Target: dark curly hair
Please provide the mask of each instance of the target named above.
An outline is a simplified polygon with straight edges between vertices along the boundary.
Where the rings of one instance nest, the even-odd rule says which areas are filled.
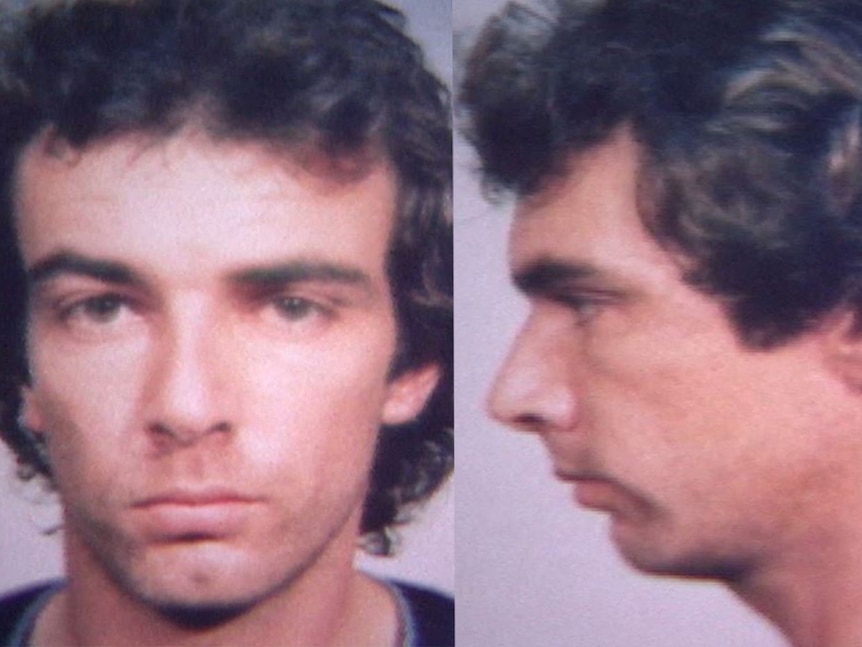
[[[640,217],[655,239],[677,257],[686,282],[723,303],[742,341],[750,348],[766,349],[796,337],[839,309],[862,313],[862,1],[849,0],[556,0],[534,10],[513,3],[486,25],[467,59],[459,96],[466,135],[479,152],[487,189],[525,197],[541,189],[549,179],[577,167],[578,156],[626,129],[638,144]]]
[[[420,419],[406,427],[381,429],[361,526],[367,549],[383,554],[391,551],[392,526],[407,520],[411,509],[432,494],[451,472],[453,464],[451,166],[451,125],[446,87],[427,69],[419,47],[405,35],[403,15],[372,0],[58,0],[7,16],[2,26],[3,45],[0,66],[0,432],[17,456],[22,477],[52,476],[50,464],[31,434],[17,424],[21,388],[28,380],[25,340],[27,288],[14,230],[14,177],[21,150],[43,132],[79,150],[93,142],[136,132],[167,138],[192,122],[216,139],[260,141],[287,155],[310,153],[334,162],[361,163],[381,154],[395,170],[398,184],[397,217],[386,265],[399,324],[399,343],[391,374],[429,363],[439,364],[443,378]]]

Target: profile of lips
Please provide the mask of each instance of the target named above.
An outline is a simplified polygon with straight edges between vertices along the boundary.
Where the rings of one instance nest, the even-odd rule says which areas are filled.
[[[629,518],[636,518],[642,516],[655,507],[648,497],[640,493],[632,487],[615,478],[593,470],[567,470],[555,469],[555,475],[558,480],[574,485],[574,498],[579,505],[585,508],[601,511]]]

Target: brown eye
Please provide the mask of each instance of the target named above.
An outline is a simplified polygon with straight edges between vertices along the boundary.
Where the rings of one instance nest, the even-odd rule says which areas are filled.
[[[286,297],[278,299],[275,303],[275,306],[280,315],[285,319],[289,321],[299,321],[318,313],[319,309],[317,305],[306,299],[298,297]]]
[[[88,320],[94,323],[109,323],[117,318],[126,304],[124,298],[118,295],[108,294],[88,298],[74,304],[65,310],[62,314],[64,319],[81,318]]]
[[[595,317],[601,305],[599,300],[583,296],[568,296],[563,301],[564,305],[573,312],[579,325],[585,324]]]

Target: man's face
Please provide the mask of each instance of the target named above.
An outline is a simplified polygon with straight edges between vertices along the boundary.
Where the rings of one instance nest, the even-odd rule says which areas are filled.
[[[860,455],[858,433],[849,422],[846,387],[826,361],[832,332],[820,329],[776,350],[758,352],[741,347],[720,304],[683,283],[678,264],[643,229],[636,203],[637,146],[623,133],[577,160],[576,169],[520,205],[511,234],[510,263],[515,282],[530,300],[531,311],[494,386],[489,405],[494,416],[512,426],[539,433],[549,450],[557,476],[573,483],[580,504],[610,513],[613,540],[632,563],[648,571],[733,578],[783,548],[800,548],[842,517],[841,505],[861,494],[851,486]]]
[[[244,605],[304,576],[306,581],[350,564],[377,433],[381,424],[400,424],[417,414],[434,381],[420,371],[389,380],[388,372],[395,348],[397,329],[384,265],[396,201],[393,174],[381,164],[356,181],[341,182],[308,172],[295,162],[252,145],[214,143],[202,135],[187,133],[159,141],[128,137],[91,147],[82,153],[52,153],[47,146],[34,143],[21,160],[18,182],[19,236],[32,287],[28,345],[33,384],[25,390],[25,421],[46,436],[64,510],[69,568],[105,575],[135,596],[156,605]]]

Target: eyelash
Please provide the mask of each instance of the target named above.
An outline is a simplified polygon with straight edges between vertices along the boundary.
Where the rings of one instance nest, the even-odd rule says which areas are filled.
[[[565,297],[567,298],[559,300],[566,308],[573,312],[579,325],[582,325],[592,320],[597,315],[596,309],[601,305],[597,300],[587,297]]]
[[[68,323],[79,317],[87,317],[90,321],[101,324],[104,320],[112,319],[122,306],[130,307],[128,299],[121,295],[114,293],[104,293],[76,300],[69,304],[63,304],[58,307],[58,319],[64,323]],[[106,304],[110,311],[106,313],[105,308]]]
[[[105,331],[124,315],[126,310],[133,314],[139,310],[138,306],[127,296],[114,291],[56,301],[52,307],[56,321],[66,328],[78,330],[82,333]],[[276,325],[287,326],[312,325],[314,321],[325,323],[335,318],[337,313],[337,303],[329,304],[320,300],[292,294],[259,295],[255,308],[261,308],[260,312],[270,311],[277,319],[273,320]]]
[[[582,326],[588,324],[600,314],[603,307],[612,301],[611,295],[590,293],[591,294],[576,294],[568,293],[555,296],[552,300],[570,311],[575,317],[578,326]]]
[[[290,322],[296,322],[304,320],[313,315],[319,315],[325,318],[330,318],[334,316],[334,309],[311,299],[299,296],[287,295],[289,296],[279,296],[272,299],[272,305],[281,317]]]

